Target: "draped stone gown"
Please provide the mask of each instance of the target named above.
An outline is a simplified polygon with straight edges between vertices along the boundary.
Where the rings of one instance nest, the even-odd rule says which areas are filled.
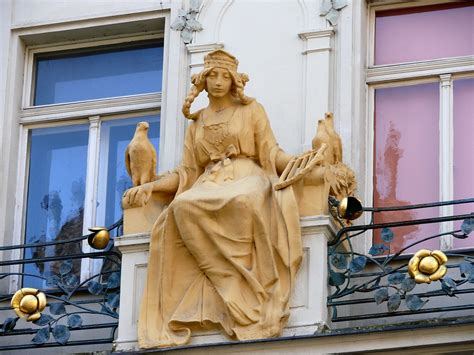
[[[192,330],[219,328],[233,338],[242,340],[278,336],[289,317],[289,299],[302,254],[298,209],[291,187],[275,192],[271,183],[277,179],[275,160],[279,149],[262,105],[254,101],[248,105],[236,104],[220,123],[206,124],[205,110],[201,111],[198,118],[187,129],[182,164],[175,170],[179,175],[179,187],[175,199],[160,216],[152,228],[147,280],[140,312],[138,334],[140,348],[146,348],[180,345],[189,342]]]

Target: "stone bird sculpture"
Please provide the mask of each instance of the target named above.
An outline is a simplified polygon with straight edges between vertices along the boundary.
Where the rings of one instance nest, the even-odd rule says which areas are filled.
[[[134,186],[141,185],[155,180],[156,176],[156,163],[157,157],[155,149],[148,137],[148,132],[149,126],[148,122],[141,122],[137,124],[135,133],[133,138],[125,150],[125,163],[127,171],[131,178]]]
[[[334,129],[334,122],[333,113],[329,112],[325,114],[324,120],[319,120],[318,123],[316,136],[312,139],[312,148],[317,149],[324,143],[329,147],[326,151],[326,160],[325,158],[327,164],[335,164],[342,161],[342,144],[341,139]]]
[[[312,141],[312,146],[313,150],[318,150],[324,143],[327,147],[324,154],[324,161],[325,165],[329,165],[334,163],[334,156],[332,140],[326,127],[325,120],[320,119],[318,122],[317,131],[315,136]]]
[[[334,125],[334,118],[332,112],[327,112],[325,115],[324,126],[325,124],[326,131],[329,136],[331,145],[332,143],[333,157],[334,163],[342,162],[342,142],[340,136],[335,132]]]

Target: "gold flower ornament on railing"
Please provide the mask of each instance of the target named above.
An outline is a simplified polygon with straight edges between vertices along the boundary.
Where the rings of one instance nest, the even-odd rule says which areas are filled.
[[[426,249],[420,249],[410,260],[408,266],[408,273],[414,279],[416,283],[431,283],[431,281],[437,281],[444,277],[447,272],[447,268],[445,265],[448,260],[447,256],[442,251],[438,250],[431,251]]]
[[[11,306],[19,318],[27,317],[26,321],[33,321],[38,320],[41,316],[41,312],[45,309],[46,305],[46,295],[42,292],[37,289],[33,288],[22,288],[15,293],[12,298],[11,302]]]

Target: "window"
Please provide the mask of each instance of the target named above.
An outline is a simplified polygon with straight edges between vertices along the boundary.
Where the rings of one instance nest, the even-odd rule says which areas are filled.
[[[23,238],[26,242],[47,241],[77,237],[87,232],[87,228],[96,225],[110,225],[121,217],[121,197],[124,191],[132,185],[124,164],[124,154],[126,146],[133,136],[137,123],[143,121],[150,122],[149,137],[158,152],[160,144],[160,115],[163,66],[163,40],[161,34],[148,34],[94,42],[35,48],[28,49],[28,65],[22,114],[24,144],[28,147],[26,161],[26,196],[23,210],[24,216]],[[58,271],[59,263],[46,263],[26,264],[23,285],[43,289],[48,285],[43,277]],[[90,247],[80,242],[63,251],[61,246],[27,249],[23,257],[27,258],[81,253]],[[81,265],[81,258],[74,261],[74,274],[83,279],[95,272],[100,265]]]
[[[466,136],[474,130],[474,4],[466,2],[454,2],[424,6],[420,6],[420,1],[395,5],[380,5],[371,7],[369,66],[367,70],[367,82],[369,89],[370,116],[373,121],[373,206],[391,206],[466,198],[474,196],[474,167],[472,155],[474,148],[473,140]],[[393,228],[397,235],[395,248],[399,250],[419,239],[445,231],[452,230],[456,225],[445,223],[439,231],[438,226],[429,225]],[[374,222],[381,222],[465,213],[474,209],[473,204],[456,207],[443,207],[439,210],[408,211],[405,216],[396,211],[379,218]],[[446,249],[474,246],[468,240],[454,241],[450,236],[425,242],[413,248]],[[380,234],[375,233],[374,242],[381,242]]]
[[[115,97],[149,93],[161,91],[163,58],[163,46],[160,42],[129,47],[123,47],[85,51],[48,54],[36,56],[35,61],[36,68],[34,102],[34,106]]]

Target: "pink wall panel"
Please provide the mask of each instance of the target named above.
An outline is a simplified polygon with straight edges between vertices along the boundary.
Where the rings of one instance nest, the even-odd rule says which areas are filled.
[[[375,33],[375,64],[379,65],[462,56],[474,54],[474,3],[469,4],[458,4],[418,7],[399,10],[380,11],[376,13]]]
[[[417,85],[393,88],[377,89],[375,95],[375,129],[374,206],[394,206],[439,201],[439,83],[434,83]],[[394,229],[395,239],[392,243],[398,250],[417,239],[427,237],[438,232],[438,225],[425,225]],[[414,210],[406,212],[392,212],[383,218],[376,218],[377,222],[431,217],[438,216],[438,208],[428,210]],[[431,240],[421,245],[428,248],[438,248],[439,240]],[[374,241],[380,244],[380,237],[376,232]],[[421,246],[415,246],[413,250],[418,250]]]

